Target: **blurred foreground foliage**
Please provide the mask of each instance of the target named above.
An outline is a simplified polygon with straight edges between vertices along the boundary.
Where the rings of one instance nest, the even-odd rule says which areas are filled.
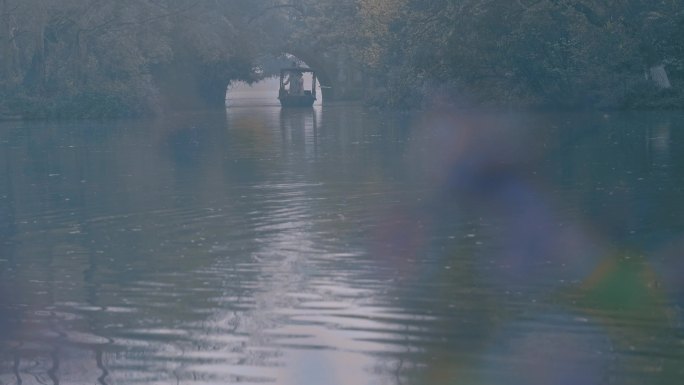
[[[222,103],[225,86],[232,80],[258,80],[259,57],[282,54],[286,47],[306,46],[315,53],[343,52],[367,74],[366,101],[380,106],[399,108],[419,106],[432,101],[437,94],[465,104],[523,107],[596,108],[681,108],[684,104],[684,0],[639,1],[635,0],[518,0],[505,2],[484,0],[245,0],[218,1],[202,0],[0,0],[0,116],[43,117],[103,117],[145,115],[167,108],[188,107]],[[670,88],[664,84],[654,71],[663,70]]]

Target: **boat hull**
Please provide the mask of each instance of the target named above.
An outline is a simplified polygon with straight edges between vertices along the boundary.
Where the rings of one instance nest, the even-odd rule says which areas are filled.
[[[311,107],[316,99],[311,95],[286,95],[279,97],[279,99],[282,107]]]

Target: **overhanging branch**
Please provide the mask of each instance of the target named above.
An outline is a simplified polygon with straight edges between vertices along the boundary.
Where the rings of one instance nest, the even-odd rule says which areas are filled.
[[[304,11],[301,6],[294,4],[279,4],[277,5],[270,6],[263,9],[257,14],[253,16],[249,19],[248,24],[250,24],[259,18],[265,15],[272,10],[289,8],[297,11],[303,15]]]

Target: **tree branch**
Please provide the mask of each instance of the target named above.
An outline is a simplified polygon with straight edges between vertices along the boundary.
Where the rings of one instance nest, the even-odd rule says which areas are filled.
[[[304,13],[304,10],[299,6],[295,4],[277,4],[279,5],[275,5],[262,9],[258,14],[253,16],[249,19],[248,24],[250,24],[260,17],[264,16],[267,12],[278,9],[290,8],[295,10],[302,14]]]

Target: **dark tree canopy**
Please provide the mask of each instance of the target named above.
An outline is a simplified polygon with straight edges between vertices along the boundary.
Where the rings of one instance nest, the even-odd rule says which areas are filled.
[[[311,52],[322,53],[343,50],[365,73],[369,81],[368,102],[393,107],[414,106],[427,101],[427,96],[442,93],[474,103],[517,106],[682,107],[682,84],[684,77],[684,0],[646,2],[633,0],[518,0],[505,2],[480,0],[123,0],[0,0],[0,115],[43,116],[109,116],[147,114],[171,105],[191,107],[207,103],[220,104],[225,87],[231,80],[255,80],[262,74],[255,70],[264,55],[277,56],[289,47],[306,46]]]
[[[5,101],[3,108],[26,115],[98,116],[148,113],[168,103],[180,103],[173,95],[183,95],[184,104],[216,94],[216,88],[224,89],[230,79],[250,79],[252,75],[252,59],[260,49],[251,42],[265,40],[253,29],[247,28],[247,17],[258,10],[257,2],[245,0],[218,1],[200,0],[122,0],[118,1],[94,0],[0,0],[0,44],[1,62],[0,91]]]

